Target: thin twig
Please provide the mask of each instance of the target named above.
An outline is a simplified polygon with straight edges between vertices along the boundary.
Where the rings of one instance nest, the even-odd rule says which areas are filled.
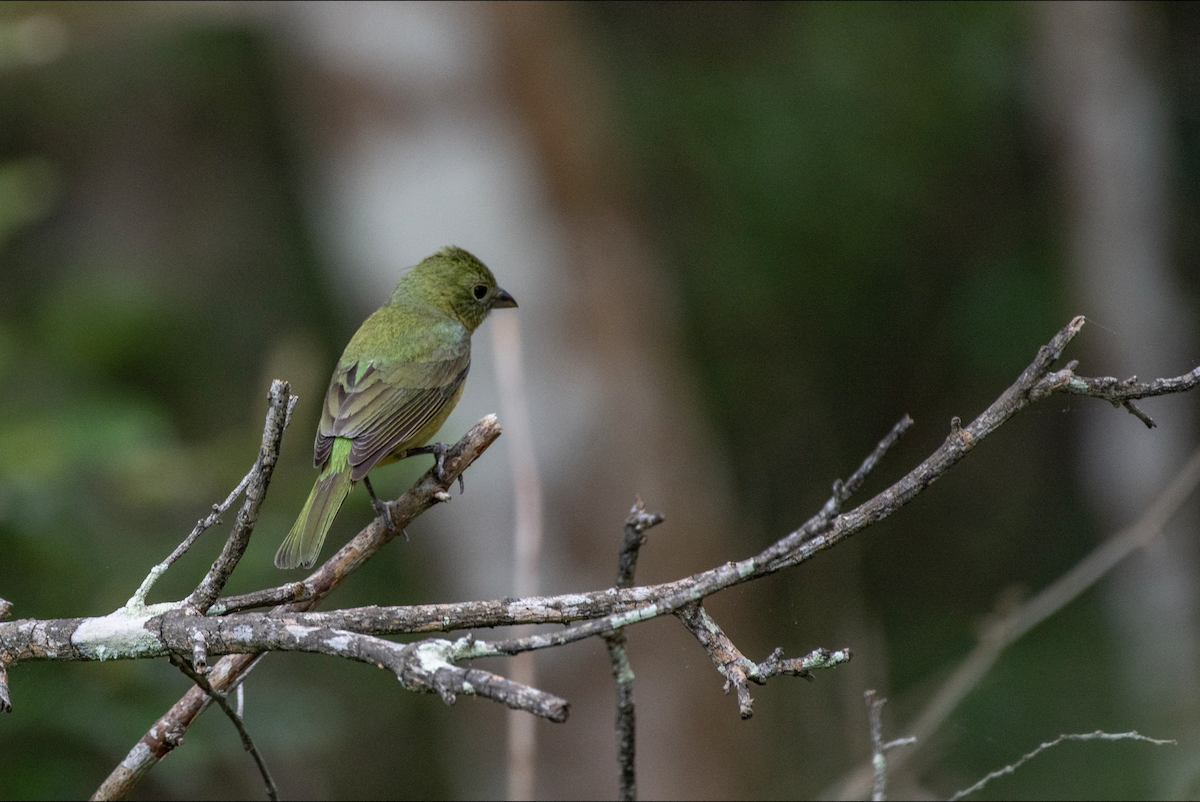
[[[240,710],[235,711],[229,704],[225,695],[214,690],[206,678],[177,655],[171,655],[170,662],[177,667],[186,675],[213,701],[220,707],[234,725],[242,741],[244,749],[252,756],[261,774],[268,798],[273,801],[278,799],[278,791],[275,783],[265,762],[244,725]],[[238,684],[240,709],[240,704],[242,684]]]
[[[634,691],[634,674],[627,654],[627,637],[622,629],[604,635],[616,688],[616,731],[618,751],[618,799],[629,801],[637,799],[636,768],[636,725]],[[624,526],[624,537],[619,554],[616,587],[622,589],[632,587],[640,548],[647,540],[646,532],[663,521],[664,517],[658,513],[646,513],[642,499],[637,497]]]
[[[745,657],[696,599],[683,605],[673,612],[704,647],[722,675],[726,677],[725,692],[735,688],[741,719],[750,719],[753,714],[753,700],[749,691],[749,681],[764,685],[769,677],[779,673],[787,673],[811,679],[810,669],[814,667],[831,667],[851,659],[850,649],[834,651],[819,649],[800,661],[784,659],[782,649],[778,648],[760,665]],[[761,565],[771,561],[769,555],[787,540],[800,543],[828,530],[844,504],[861,486],[870,472],[882,459],[886,453],[913,423],[912,418],[905,414],[845,482],[838,480],[834,482],[831,495],[820,511],[800,528],[754,559]],[[951,426],[956,432],[961,427],[956,417]]]
[[[1156,428],[1157,425],[1153,419],[1144,412],[1131,400],[1125,400],[1122,405],[1127,411],[1140,419],[1149,428]]]
[[[886,774],[886,760],[883,747],[881,710],[885,700],[876,698],[876,692],[872,690],[866,690],[864,696],[868,710],[870,734],[872,745],[872,761],[874,782],[871,796],[872,802],[883,802],[885,798]]]
[[[628,588],[633,586],[634,575],[641,546],[646,542],[648,530],[664,521],[664,516],[659,513],[646,513],[642,499],[637,497],[624,525],[624,537],[619,554],[618,569],[615,588]]]
[[[760,664],[746,658],[698,601],[679,609],[675,614],[705,649],[721,675],[727,679],[723,690],[728,694],[731,688],[735,690],[741,719],[750,719],[753,714],[753,700],[749,692],[749,681],[764,686],[770,677],[780,674],[786,674],[812,680],[812,669],[831,668],[849,661],[852,655],[849,649],[833,651],[821,648],[815,650],[803,658],[784,658],[782,648],[776,648],[770,656]]]
[[[311,590],[303,582],[298,581],[275,587],[219,599],[207,610],[207,615],[221,615],[263,607],[271,607],[282,604],[305,601],[311,598]]]
[[[209,515],[198,521],[192,531],[172,552],[167,558],[152,568],[142,583],[125,605],[129,610],[145,609],[147,596],[152,587],[174,562],[183,556],[206,530],[221,521],[221,517],[241,494],[253,486],[259,489],[257,502],[253,506],[254,519],[278,454],[279,442],[298,397],[289,397],[289,384],[275,379],[269,391],[269,405],[262,447],[258,458],[250,470],[223,502],[213,504]],[[251,500],[249,496],[238,517],[239,527],[245,527]],[[267,465],[268,438],[272,445]],[[211,597],[216,598],[220,591],[219,586]],[[253,518],[248,527],[253,528]],[[233,566],[229,565],[227,570],[232,571]],[[250,537],[247,530],[244,538]],[[212,582],[207,576],[205,581]],[[230,548],[227,542],[226,551]]]
[[[933,734],[977,685],[1007,648],[1040,623],[1056,613],[1093,585],[1123,560],[1154,540],[1200,484],[1200,448],[1198,448],[1170,483],[1150,504],[1135,523],[1111,536],[1053,583],[988,627],[975,648],[953,671],[909,727],[922,745],[929,743]],[[837,789],[827,789],[823,796],[845,798],[861,798],[870,783],[870,766],[862,765],[842,781]],[[896,758],[897,765],[912,758],[919,752],[919,747]]]
[[[898,739],[888,742],[883,742],[882,731],[882,717],[881,712],[886,699],[877,696],[876,690],[866,690],[864,694],[868,712],[872,750],[872,760],[874,783],[871,797],[873,802],[884,802],[887,770],[886,752],[896,747],[915,743],[916,739],[912,737]]]
[[[221,521],[220,517],[244,491],[257,469],[256,464],[222,503],[212,505],[212,510],[209,515],[198,521],[192,531],[167,558],[152,568],[135,593],[126,603],[127,608],[134,609],[145,606],[145,599],[153,586],[172,564],[185,554],[204,531]]]
[[[628,802],[637,799],[636,762],[636,724],[634,690],[634,673],[628,657],[625,632],[621,630],[604,636],[616,687],[616,709],[615,730],[618,753],[618,799]]]
[[[610,632],[625,626],[676,612],[686,605],[737,584],[768,575],[806,560],[895,511],[956,463],[975,443],[964,440],[970,436],[961,430],[953,434],[936,453],[894,485],[849,513],[837,514],[849,491],[850,483],[835,482],[832,495],[821,511],[802,526],[754,557],[729,563],[668,585],[669,592],[650,596],[654,601],[637,608],[609,615],[563,631],[487,643],[501,655],[559,646]],[[857,486],[877,461],[875,455],[884,453],[913,421],[906,415],[880,443],[851,478]],[[1022,378],[1032,383],[1035,374],[1028,367]],[[1047,347],[1043,346],[1039,358],[1045,358]],[[1000,400],[1014,393],[1011,387]],[[962,440],[950,443],[957,433]],[[993,429],[1004,421],[999,419],[992,425]],[[988,415],[990,408],[976,422]]]
[[[1109,733],[1098,731],[1092,733],[1074,734],[1064,734],[1052,741],[1043,743],[1034,750],[1026,754],[1015,762],[998,770],[991,772],[969,788],[959,791],[949,798],[951,802],[955,802],[981,789],[991,781],[1005,775],[1013,773],[1018,768],[1042,752],[1066,741],[1082,741],[1103,740],[1107,741],[1134,740],[1160,745],[1176,744],[1176,740],[1160,740],[1143,736],[1136,732],[1120,733]]]
[[[185,602],[185,606],[203,615],[219,595],[247,547],[278,458],[282,437],[298,397],[290,396],[290,386],[286,381],[274,380],[269,392],[269,404],[259,454],[245,489],[245,499],[225,546],[203,579]]]

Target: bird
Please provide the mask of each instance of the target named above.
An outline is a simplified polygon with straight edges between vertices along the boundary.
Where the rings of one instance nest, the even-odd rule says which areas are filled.
[[[313,567],[333,520],[353,486],[360,480],[366,484],[375,511],[392,527],[386,505],[377,498],[366,474],[374,468],[417,454],[434,454],[436,475],[443,482],[444,444],[425,445],[438,431],[461,397],[470,365],[471,336],[493,309],[518,307],[515,298],[499,286],[491,271],[477,258],[462,248],[448,246],[418,263],[401,277],[388,301],[366,319],[348,343],[334,371],[324,401],[314,447],[314,465],[320,472],[305,504],[274,558],[275,565],[282,569]]]

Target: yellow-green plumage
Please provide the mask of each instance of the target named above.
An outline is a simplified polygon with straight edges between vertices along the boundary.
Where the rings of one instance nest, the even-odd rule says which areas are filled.
[[[400,460],[408,450],[424,445],[436,434],[459,399],[470,364],[470,337],[492,309],[517,306],[511,295],[499,288],[487,267],[463,249],[448,247],[419,263],[400,280],[388,302],[368,318],[351,339],[335,369],[324,403],[314,451],[314,464],[322,470],[305,506],[275,557],[278,568],[312,567],[335,515],[352,487],[374,467]]]

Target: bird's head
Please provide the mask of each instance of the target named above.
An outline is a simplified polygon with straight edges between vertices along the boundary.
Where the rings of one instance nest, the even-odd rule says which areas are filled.
[[[506,291],[499,287],[491,271],[471,253],[454,246],[448,246],[421,261],[400,280],[392,296],[392,303],[407,303],[417,300],[429,303],[460,321],[472,333],[483,321],[492,309],[516,307],[518,302]]]

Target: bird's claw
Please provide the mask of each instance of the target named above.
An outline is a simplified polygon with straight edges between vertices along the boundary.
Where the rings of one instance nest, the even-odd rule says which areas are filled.
[[[390,502],[382,501],[378,499],[372,499],[372,506],[378,517],[382,518],[384,524],[388,529],[394,533],[398,531],[393,523],[390,511]]]
[[[397,529],[392,519],[390,511],[391,503],[380,500],[375,493],[368,477],[364,476],[363,480],[371,499],[371,505],[378,517],[382,518],[386,528],[393,533],[397,533]]]
[[[448,478],[445,469],[445,456],[447,449],[447,445],[440,443],[435,443],[430,447],[435,458],[434,475],[440,484],[444,485],[448,484]]]
[[[439,484],[448,487],[453,481],[449,476],[445,468],[445,460],[449,447],[441,442],[408,450],[406,456],[423,453],[431,454],[436,458],[432,473]],[[457,478],[460,489],[460,496],[465,490],[465,484],[461,473]]]
[[[448,450],[446,445],[438,443],[434,445],[435,463],[435,476],[442,485],[447,486],[453,481],[449,479],[444,467],[445,455]],[[465,484],[461,472],[457,477],[461,496],[465,491]]]

